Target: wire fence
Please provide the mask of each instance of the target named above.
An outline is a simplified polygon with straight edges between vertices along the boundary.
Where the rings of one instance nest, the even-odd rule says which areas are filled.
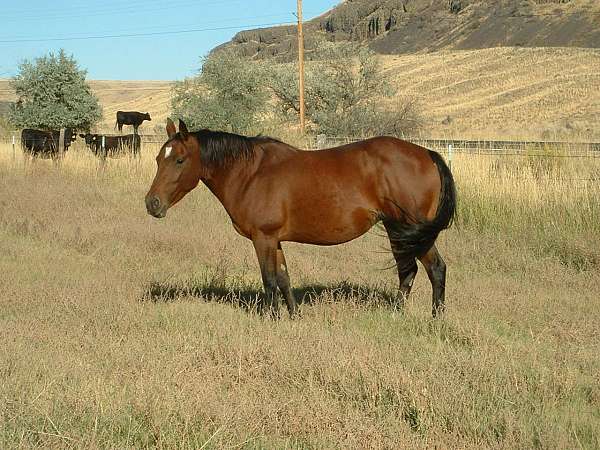
[[[403,139],[436,151],[475,154],[485,156],[497,155],[518,156],[538,156],[563,158],[582,157],[600,157],[600,142],[547,141],[484,140],[450,139],[435,139],[416,137],[404,137]],[[365,137],[351,136],[329,136],[319,135],[307,138],[307,148],[313,150],[328,148],[344,145],[366,139]],[[164,134],[140,134],[141,143],[162,144],[166,141]],[[4,136],[0,137],[0,143],[20,145],[21,137],[18,131]],[[104,136],[122,136],[118,134],[108,134]]]
[[[495,157],[491,165],[490,178],[501,178],[502,169],[497,166],[497,162],[505,158],[507,167],[512,164],[508,157],[526,157],[531,161],[537,159],[544,161],[552,160],[557,158],[578,160],[600,158],[600,142],[544,141],[484,140],[449,139],[436,139],[403,137],[406,140],[436,151],[444,155],[451,168],[458,163],[457,159],[458,155],[485,157]],[[348,144],[365,139],[364,137],[350,136],[331,136],[320,135],[307,138],[306,148],[313,150],[335,147]],[[11,144],[13,158],[21,149],[21,137],[20,132],[16,131],[0,137],[0,143]],[[162,144],[166,141],[164,134],[140,134],[142,151],[145,144]],[[600,169],[592,174],[592,178],[562,178],[559,173],[553,174],[554,180],[575,181],[600,181]],[[511,170],[511,178],[520,176]]]
[[[600,157],[600,142],[545,141],[484,140],[448,139],[435,139],[404,137],[403,139],[424,147],[441,152],[474,154],[485,156],[537,156],[563,158],[580,157]],[[310,149],[321,149],[349,144],[366,138],[339,136],[335,137],[320,135],[311,139]]]
[[[444,155],[451,169],[460,167],[457,157],[477,157],[485,158],[485,164],[490,164],[486,178],[504,181],[508,177],[512,180],[523,180],[530,181],[534,178],[539,181],[543,179],[559,182],[575,183],[579,185],[596,186],[600,180],[600,142],[542,141],[436,139],[404,137],[405,140],[436,151]],[[312,138],[308,147],[316,150],[350,144],[365,138],[346,136],[319,136]],[[578,165],[574,170],[563,171],[563,162],[570,159]],[[580,170],[582,162],[588,166],[585,170]]]

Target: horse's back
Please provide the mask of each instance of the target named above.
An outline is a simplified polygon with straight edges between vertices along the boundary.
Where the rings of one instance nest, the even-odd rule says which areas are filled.
[[[320,172],[324,170],[336,170],[340,171],[352,169],[355,171],[372,164],[392,164],[399,163],[410,164],[431,162],[427,154],[428,150],[415,144],[392,137],[376,137],[336,147],[318,150],[301,150],[279,142],[273,142],[261,146],[267,153],[261,164],[264,169],[270,170],[272,168],[293,172],[300,168],[310,167]]]
[[[284,173],[291,183],[308,184],[314,189],[324,189],[329,190],[331,185],[345,184],[348,190],[360,189],[369,193],[370,197],[377,198],[382,202],[386,198],[396,198],[400,196],[420,196],[422,191],[432,191],[439,192],[439,176],[428,150],[415,144],[392,137],[374,137],[373,138],[338,147],[314,151],[301,151],[291,152],[281,163],[278,172]]]

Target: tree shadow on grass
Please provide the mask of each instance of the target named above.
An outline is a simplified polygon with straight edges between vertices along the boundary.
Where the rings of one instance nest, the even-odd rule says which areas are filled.
[[[156,303],[177,301],[183,298],[195,298],[207,302],[225,303],[247,311],[256,311],[260,305],[263,291],[251,285],[233,286],[228,286],[224,283],[220,283],[196,281],[179,283],[153,282],[144,289],[141,301],[147,301]],[[381,287],[355,284],[347,281],[333,284],[310,284],[293,288],[293,292],[299,305],[312,305],[318,303],[350,302],[364,306],[379,307],[379,306],[398,307],[396,293]]]

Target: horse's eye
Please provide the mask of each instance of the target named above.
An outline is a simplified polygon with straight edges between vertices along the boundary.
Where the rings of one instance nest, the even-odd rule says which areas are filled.
[[[176,161],[177,164],[182,164],[184,161],[184,159],[182,158],[178,158]]]

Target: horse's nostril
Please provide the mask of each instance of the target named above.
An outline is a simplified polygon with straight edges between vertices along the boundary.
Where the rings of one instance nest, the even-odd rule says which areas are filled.
[[[158,210],[160,208],[161,204],[159,198],[156,196],[155,196],[148,198],[147,196],[146,201],[146,206],[148,211],[150,212],[154,212]]]

